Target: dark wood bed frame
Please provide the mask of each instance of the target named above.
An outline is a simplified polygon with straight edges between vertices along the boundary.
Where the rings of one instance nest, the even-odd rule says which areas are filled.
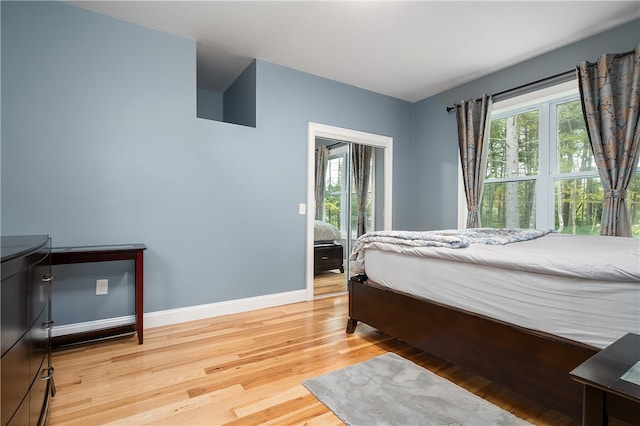
[[[582,415],[582,386],[570,378],[569,372],[600,350],[599,349],[566,339],[524,328],[469,312],[384,288],[369,280],[362,274],[349,279],[349,317],[346,331],[350,334],[355,332],[358,321],[365,323],[387,334],[438,357],[479,374],[484,377],[532,399],[544,406],[558,411],[580,421]]]

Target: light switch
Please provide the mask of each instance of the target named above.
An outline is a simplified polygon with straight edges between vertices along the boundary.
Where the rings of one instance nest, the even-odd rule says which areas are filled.
[[[300,203],[299,206],[299,214],[301,215],[305,215],[306,213],[306,204],[302,203]]]
[[[104,295],[108,294],[108,279],[98,279],[96,282],[96,295]]]

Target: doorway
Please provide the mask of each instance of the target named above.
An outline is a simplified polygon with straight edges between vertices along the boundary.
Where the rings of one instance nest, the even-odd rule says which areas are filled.
[[[351,189],[353,185],[352,154],[352,145],[348,142],[330,139],[316,138],[315,147],[315,173],[314,190],[315,204],[313,249],[314,253],[314,297],[326,296],[346,292],[348,269],[346,255],[349,251],[351,230],[352,196]]]
[[[307,299],[343,292],[347,291],[347,284],[350,273],[349,256],[352,245],[359,233],[372,230],[391,229],[392,149],[392,138],[384,136],[314,123],[309,123],[308,132],[308,160],[306,276]],[[359,156],[353,157],[354,151],[361,152],[363,147],[370,147],[371,157],[368,161],[371,170],[367,197],[355,192],[355,187],[362,188],[354,184],[352,159]],[[321,195],[322,199],[318,207],[318,217],[316,217],[316,148],[320,146],[328,147],[328,172],[326,180],[328,192],[327,196]],[[318,225],[322,227],[331,226],[340,233],[330,241],[315,241],[315,230]],[[357,200],[366,200],[366,205],[358,204]],[[336,263],[336,256],[341,256],[340,262]],[[316,259],[323,259],[319,266]],[[324,287],[316,290],[316,286]]]

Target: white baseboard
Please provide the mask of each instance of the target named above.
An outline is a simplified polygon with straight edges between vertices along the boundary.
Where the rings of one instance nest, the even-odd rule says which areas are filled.
[[[207,304],[147,313],[144,314],[144,329],[151,328],[231,314],[245,312],[258,309],[278,306],[306,301],[307,290],[297,290],[289,292]],[[134,323],[136,318],[132,315],[122,317],[58,326],[54,326],[52,333],[53,337],[89,331]]]
[[[306,290],[298,290],[289,292],[267,295],[235,300],[214,303],[154,312],[144,314],[144,328],[151,328],[179,323],[237,313],[300,302],[306,301]]]
[[[126,316],[78,323],[57,326],[54,322],[54,326],[52,329],[52,337],[64,336],[66,335],[86,332],[135,323],[135,315]]]

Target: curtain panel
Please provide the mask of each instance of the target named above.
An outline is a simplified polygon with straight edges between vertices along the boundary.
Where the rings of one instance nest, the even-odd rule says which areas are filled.
[[[366,232],[366,219],[365,215],[368,196],[371,161],[373,149],[371,146],[356,144],[352,144],[352,166],[354,177],[354,184],[356,193],[358,209],[357,232],[358,237]]]
[[[485,94],[480,99],[465,101],[455,105],[456,116],[457,120],[459,148],[468,213],[466,227],[473,228],[481,226],[479,205],[481,201],[486,171],[486,165],[488,150],[486,146],[488,142],[491,104],[491,97]]]
[[[596,63],[582,62],[577,69],[582,106],[591,146],[604,190],[603,208],[600,235],[632,237],[630,218],[626,202],[626,190],[637,169],[639,153],[640,129],[638,125],[640,109],[640,44],[632,52],[623,54],[603,54]]]
[[[323,220],[324,214],[323,208],[324,204],[325,182],[326,171],[328,159],[328,149],[326,146],[322,146],[315,149],[315,184],[314,188],[315,198],[315,220]]]

